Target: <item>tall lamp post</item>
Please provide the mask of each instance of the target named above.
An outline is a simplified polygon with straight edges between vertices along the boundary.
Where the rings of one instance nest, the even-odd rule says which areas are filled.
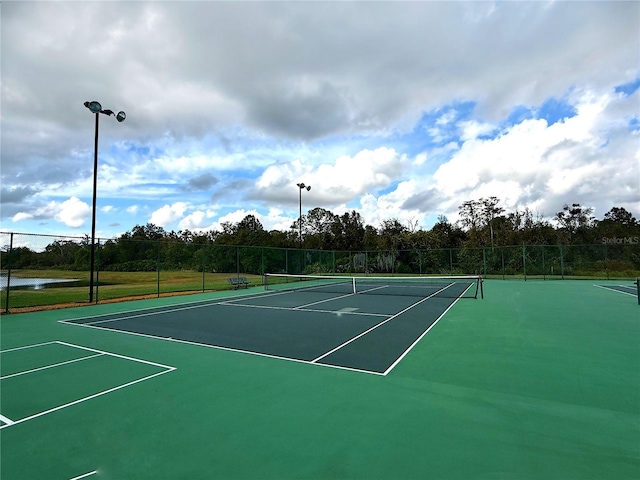
[[[93,302],[94,275],[95,265],[95,238],[96,216],[97,184],[98,152],[99,114],[104,114],[108,116],[115,116],[118,122],[123,122],[126,118],[125,112],[121,111],[116,114],[111,110],[107,109],[103,110],[101,104],[95,100],[90,102],[84,102],[84,106],[88,108],[91,112],[95,114],[95,130],[94,153],[93,191],[92,224],[91,250],[90,263],[90,280],[89,303]]]
[[[308,186],[303,183],[298,183],[297,185],[299,188],[299,239],[300,247],[302,247],[302,204],[301,200],[302,196],[302,190],[305,189],[310,192],[311,186]]]

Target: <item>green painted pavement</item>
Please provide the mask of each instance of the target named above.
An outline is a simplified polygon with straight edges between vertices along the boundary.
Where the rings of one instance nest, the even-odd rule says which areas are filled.
[[[33,420],[0,430],[0,477],[10,479],[68,479],[97,469],[92,479],[297,478],[434,478],[455,479],[484,478],[633,479],[640,478],[640,310],[635,299],[593,287],[590,282],[549,282],[487,281],[484,300],[458,302],[387,377],[383,377],[56,323],[60,319],[172,301],[161,300],[1,317],[1,349],[54,340],[59,340],[173,366],[178,370]]]

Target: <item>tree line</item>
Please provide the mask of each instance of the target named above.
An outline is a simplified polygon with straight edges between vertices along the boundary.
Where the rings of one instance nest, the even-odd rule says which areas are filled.
[[[189,230],[167,231],[154,224],[139,225],[118,237],[100,243],[98,250],[100,268],[104,270],[154,271],[160,262],[168,269],[201,269],[205,261],[194,252],[204,252],[203,247],[219,247],[206,254],[220,257],[217,262],[227,262],[233,272],[234,250],[224,250],[223,246],[242,246],[329,251],[383,251],[388,252],[448,249],[469,249],[518,245],[590,245],[610,242],[640,244],[640,222],[623,207],[614,207],[600,219],[594,218],[592,209],[576,203],[565,205],[553,218],[554,223],[527,208],[506,213],[497,196],[466,201],[459,206],[459,220],[453,224],[442,214],[430,230],[418,228],[417,222],[403,222],[396,218],[385,220],[377,227],[365,224],[361,215],[354,210],[339,215],[323,208],[311,209],[285,231],[275,230],[267,231],[255,216],[247,215],[238,223],[222,222],[220,231],[194,232]],[[80,241],[56,240],[47,245],[43,252],[35,252],[25,247],[13,248],[11,254],[12,268],[61,268],[75,270],[87,270],[89,265],[90,239],[86,236]],[[630,261],[639,263],[634,267],[640,269],[640,256],[636,254]],[[4,254],[8,246],[3,246]]]

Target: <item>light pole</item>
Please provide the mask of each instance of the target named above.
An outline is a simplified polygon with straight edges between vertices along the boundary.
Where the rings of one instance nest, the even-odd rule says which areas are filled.
[[[303,183],[298,183],[297,185],[299,188],[299,239],[300,247],[302,247],[302,204],[301,200],[302,190],[306,188],[307,191],[310,191],[311,187],[312,186],[308,186]]]
[[[115,115],[118,122],[123,122],[126,118],[125,112],[121,111],[116,114],[111,110],[107,109],[103,110],[101,104],[95,100],[90,102],[84,102],[84,106],[88,108],[91,112],[95,114],[95,130],[94,153],[93,191],[92,224],[91,250],[90,263],[90,280],[89,303],[93,302],[94,273],[95,265],[95,238],[96,216],[97,184],[98,152],[99,113],[109,116]]]

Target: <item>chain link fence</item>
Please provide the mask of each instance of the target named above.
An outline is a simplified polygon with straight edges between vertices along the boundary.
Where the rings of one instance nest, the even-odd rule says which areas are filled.
[[[244,276],[252,286],[261,284],[263,273],[393,275],[437,275],[478,274],[489,278],[554,279],[577,278],[634,278],[640,276],[640,245],[636,243],[579,245],[527,245],[500,247],[416,250],[358,251],[329,251],[287,248],[217,245],[212,242],[192,243],[165,238],[151,241],[130,239],[97,240],[93,302],[103,302],[126,298],[141,298],[173,294],[203,292],[231,288],[229,277]],[[50,236],[15,233],[0,233],[0,306],[3,313],[27,308],[68,304],[87,304],[89,299],[91,240],[87,237]]]

